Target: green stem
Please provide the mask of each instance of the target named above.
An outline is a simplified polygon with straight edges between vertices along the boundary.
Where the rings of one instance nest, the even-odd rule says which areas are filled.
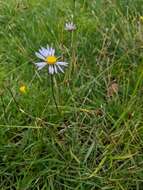
[[[0,95],[1,100],[3,109],[4,119],[5,117],[5,122],[8,123],[8,119],[6,115],[6,110],[4,102],[2,95]]]
[[[41,121],[42,121],[42,119],[34,116],[27,112],[20,106],[15,97],[12,91],[8,86],[7,89],[9,92],[16,106],[17,110],[21,112],[21,113],[25,115],[31,119],[37,119]]]
[[[15,104],[18,109],[18,111],[20,107],[18,103],[13,94],[12,90],[8,87],[7,88],[8,90],[11,95],[12,98]]]
[[[53,99],[58,113],[60,114],[58,115],[61,115],[60,111],[58,107],[58,106],[55,95],[54,90],[54,84],[53,75],[51,75],[51,86]]]
[[[76,5],[76,0],[73,0],[73,11],[75,11],[75,5],[76,7],[75,3]]]

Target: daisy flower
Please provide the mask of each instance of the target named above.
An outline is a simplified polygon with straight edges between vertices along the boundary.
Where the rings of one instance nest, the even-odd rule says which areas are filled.
[[[73,22],[69,22],[65,24],[65,30],[69,31],[73,31],[76,30],[76,26]]]
[[[58,59],[55,55],[55,48],[54,50],[51,46],[50,48],[47,44],[47,48],[41,47],[42,48],[38,50],[40,51],[35,53],[37,57],[41,59],[42,60],[44,61],[35,63],[36,67],[37,65],[38,70],[40,70],[47,66],[48,66],[49,75],[50,74],[54,75],[53,74],[55,73],[62,72],[64,73],[63,68],[64,67],[68,65],[68,63],[64,62],[58,61]]]

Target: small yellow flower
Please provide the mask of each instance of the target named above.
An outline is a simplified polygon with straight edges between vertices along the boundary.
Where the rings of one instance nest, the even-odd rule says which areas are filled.
[[[24,94],[25,94],[27,90],[25,85],[21,85],[19,89],[20,92]]]
[[[143,23],[143,16],[140,16],[140,19]]]

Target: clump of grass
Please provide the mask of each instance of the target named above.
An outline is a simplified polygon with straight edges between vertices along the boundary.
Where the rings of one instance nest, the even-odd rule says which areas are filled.
[[[79,189],[83,190],[100,189],[116,189],[142,189],[143,183],[142,159],[143,131],[143,121],[142,116],[143,112],[142,89],[143,73],[142,63],[143,59],[142,48],[143,23],[141,18],[142,14],[142,1],[134,1],[130,4],[125,1],[106,1],[100,0],[91,2],[84,0],[75,1],[65,0],[56,0],[42,1],[35,0],[29,1],[25,0],[20,2],[14,0],[10,1],[6,0],[1,3],[1,10],[0,21],[1,27],[0,36],[1,42],[0,47],[1,51],[0,60],[1,67],[0,78],[0,189],[33,189],[49,189],[53,190],[60,189]],[[56,88],[55,94],[58,102],[58,106],[62,113],[61,115],[57,114],[53,100],[49,75],[47,78],[47,71],[43,70],[39,73],[35,68],[32,63],[36,61],[34,53],[41,45],[44,46],[47,44],[53,44],[64,59],[73,65],[64,75],[57,75],[55,84]],[[65,21],[73,19],[77,27],[73,34],[64,30]],[[20,93],[19,88],[21,84],[25,84],[28,88],[27,93]]]

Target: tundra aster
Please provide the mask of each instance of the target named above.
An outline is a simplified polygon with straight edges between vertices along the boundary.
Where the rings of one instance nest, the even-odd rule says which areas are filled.
[[[59,72],[63,72],[64,74],[64,72],[63,68],[67,66],[69,64],[65,62],[58,61],[58,59],[55,55],[55,49],[51,47],[50,48],[47,44],[47,48],[41,47],[42,48],[38,50],[40,51],[35,53],[37,57],[41,59],[42,60],[44,61],[35,63],[36,67],[37,65],[38,70],[40,70],[47,66],[48,66],[48,68],[49,74],[53,74],[52,75],[57,73]]]
[[[69,23],[65,23],[65,30],[69,31],[73,31],[76,30],[76,25],[72,22],[67,22]]]

